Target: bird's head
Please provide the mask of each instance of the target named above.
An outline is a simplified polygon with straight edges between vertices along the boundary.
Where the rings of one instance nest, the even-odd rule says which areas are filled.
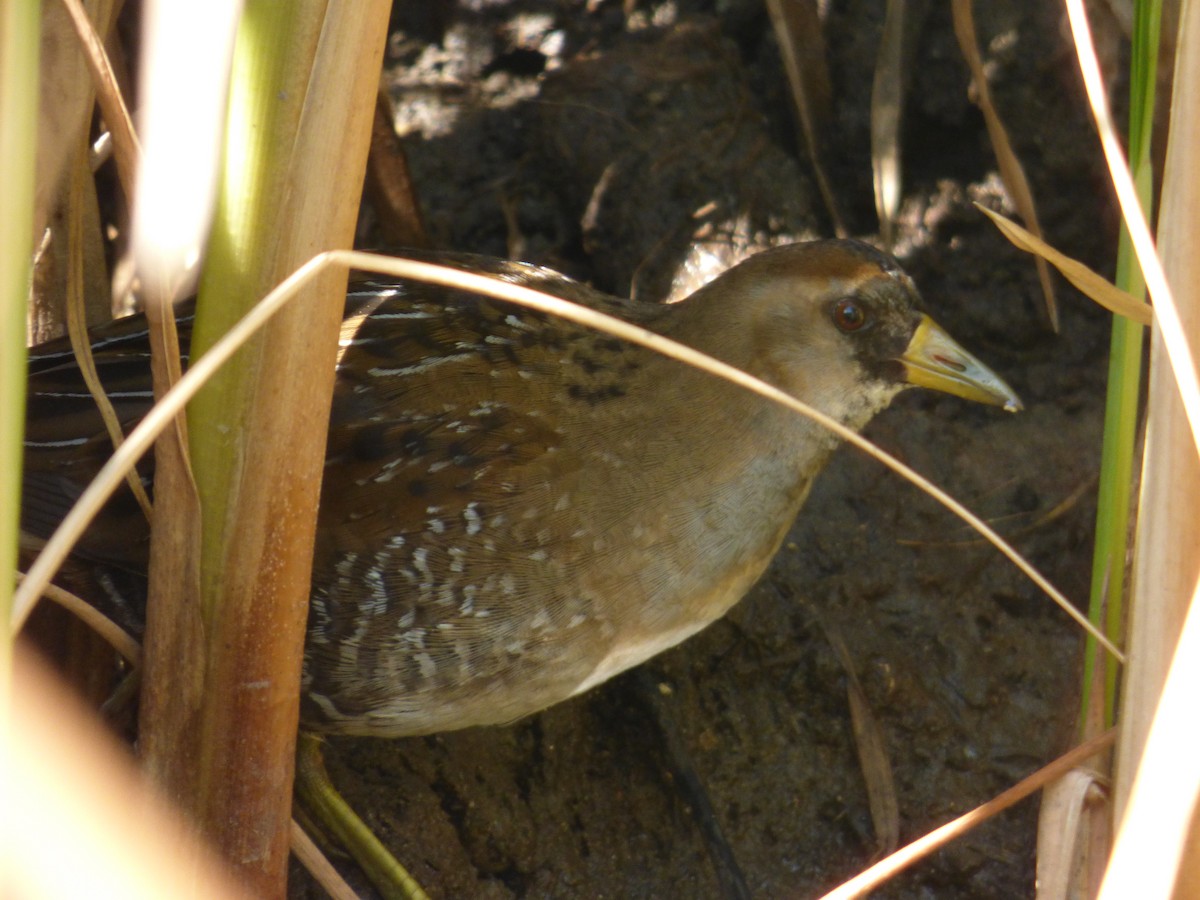
[[[713,307],[736,301],[739,339],[730,346],[730,335],[693,335],[723,358],[811,404],[849,426],[858,429],[905,387],[920,386],[1014,411],[1022,407],[1017,395],[1001,378],[961,346],[920,309],[920,299],[914,283],[893,258],[863,243],[849,240],[828,240],[782,246],[754,255],[696,293],[689,301]],[[706,315],[693,318],[703,328]]]

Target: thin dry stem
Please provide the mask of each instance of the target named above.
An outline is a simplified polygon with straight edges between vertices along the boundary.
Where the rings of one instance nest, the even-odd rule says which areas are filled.
[[[1036,569],[978,516],[920,474],[845,426],[778,389],[716,359],[647,330],[558,298],[485,276],[412,260],[396,259],[358,251],[331,251],[315,256],[288,277],[194,364],[175,387],[154,407],[100,471],[47,544],[14,599],[13,628],[20,629],[43,586],[51,578],[123,476],[210,376],[314,275],[330,266],[355,268],[467,290],[537,309],[608,333],[722,377],[812,419],[916,485],[983,535],[1119,661],[1124,663],[1124,654]]]
[[[92,605],[73,593],[53,584],[48,584],[43,589],[42,596],[53,601],[82,621],[102,638],[132,665],[137,666],[141,660],[141,646],[135,638]],[[16,574],[18,582],[23,582],[27,576],[19,570]]]
[[[298,823],[293,819],[291,823],[291,849],[295,856],[327,893],[332,900],[358,900],[359,896],[349,885]]]
[[[1012,806],[1089,758],[1110,746],[1115,741],[1116,729],[1111,730],[1082,744],[972,811],[932,831],[861,873],[824,896],[821,900],[850,900],[864,895],[901,871],[985,821]]]
[[[78,0],[62,0],[82,45],[84,58],[91,73],[98,105],[112,135],[119,179],[126,197],[132,199],[134,182],[141,149],[132,122],[101,39]]]
[[[83,264],[79,259],[83,238],[82,209],[85,172],[85,154],[81,149],[76,162],[71,168],[68,209],[68,273],[66,310],[69,339],[85,383],[99,411],[111,442],[115,448],[123,442],[124,436],[119,419],[99,377],[87,332],[83,278]],[[147,519],[151,516],[152,504],[135,468],[127,473],[126,481]]]

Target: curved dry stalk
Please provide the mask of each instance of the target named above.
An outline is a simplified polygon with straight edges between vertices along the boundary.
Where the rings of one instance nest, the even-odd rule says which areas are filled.
[[[118,653],[133,666],[139,665],[141,660],[141,646],[137,640],[94,606],[75,594],[54,584],[47,584],[42,591],[42,596],[52,601],[75,616],[95,632]],[[27,578],[26,574],[19,571],[15,574],[19,583]]]
[[[1010,807],[1091,757],[1112,745],[1116,737],[1116,728],[1110,730],[1080,745],[975,809],[930,832],[877,863],[823,896],[820,900],[849,900],[860,897],[916,862],[990,818]]]
[[[970,525],[999,550],[1117,659],[1124,663],[1124,654],[1030,563],[979,517],[942,489],[862,436],[792,396],[736,368],[648,330],[554,297],[478,275],[411,260],[389,258],[359,251],[336,251],[331,254],[353,268],[375,271],[397,277],[413,279],[484,294],[534,308],[613,335],[701,369],[776,402],[816,422],[884,465],[929,495]]]
[[[84,306],[83,264],[78,258],[83,239],[82,206],[85,167],[80,163],[72,167],[69,188],[67,242],[69,248],[66,313],[68,333],[73,351],[86,385],[99,411],[113,447],[119,446],[125,439],[120,422],[98,374],[87,333],[86,315]],[[152,505],[135,467],[127,473],[126,481],[148,521],[152,512]]]
[[[461,289],[520,304],[586,326],[598,329],[721,377],[810,418],[902,476],[969,524],[1021,570],[1118,660],[1124,663],[1124,655],[1109,638],[1086,619],[1056,587],[985,522],[941,488],[855,432],[786,393],[712,357],[650,331],[558,298],[486,276],[426,263],[358,251],[329,251],[315,256],[285,279],[218,341],[151,410],[99,472],[46,545],[14,599],[12,627],[19,631],[38,596],[122,478],[209,378],[264,323],[288,302],[311,277],[331,266],[359,269]]]
[[[118,175],[125,197],[132,200],[137,167],[142,155],[140,144],[103,43],[91,19],[78,0],[62,0],[80,42],[83,56],[91,75],[97,103],[110,132]],[[76,271],[70,278],[67,311],[68,333],[86,384],[96,403],[114,447],[122,443],[124,436],[119,422],[96,371],[80,310],[82,303],[82,275]],[[79,183],[81,168],[76,165],[70,188],[69,245],[77,245],[82,239],[79,235],[78,196],[82,192]],[[135,469],[130,469],[126,479],[134,496],[148,518],[153,507]]]
[[[128,110],[121,94],[103,44],[90,19],[78,0],[62,0],[82,45],[84,58],[92,75],[97,103],[113,137],[114,153],[122,188],[127,198],[132,198],[134,181],[141,150]]]

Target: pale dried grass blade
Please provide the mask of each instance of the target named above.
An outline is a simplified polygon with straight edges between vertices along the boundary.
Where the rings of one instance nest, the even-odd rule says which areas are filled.
[[[97,33],[92,22],[78,0],[62,0],[81,43],[85,60],[91,73],[98,105],[112,135],[114,154],[121,186],[127,198],[132,198],[134,181],[141,150],[131,119],[103,44],[103,40]]]
[[[39,237],[48,225],[65,185],[64,178],[74,154],[77,140],[82,138],[91,122],[95,101],[92,83],[87,73],[87,63],[79,48],[70,14],[62,2],[41,3],[41,27],[38,120],[38,154],[35,184],[36,194],[34,232]],[[93,0],[92,11],[101,32],[107,33],[114,15],[112,0]]]
[[[1200,718],[1196,713],[1196,685],[1200,684],[1200,583],[1192,595],[1188,612],[1138,765],[1129,799],[1119,824],[1111,860],[1099,893],[1099,900],[1122,900],[1133,897],[1165,898],[1175,896],[1172,892],[1181,875],[1193,885],[1199,876],[1195,848],[1188,846],[1190,828],[1195,824],[1200,797]],[[1191,868],[1181,874],[1180,866],[1186,860]]]
[[[1091,897],[1099,886],[1088,881],[1094,871],[1094,861],[1089,857],[1096,844],[1093,832],[1100,831],[1102,837],[1107,836],[1109,811],[1107,784],[1094,771],[1075,769],[1048,785],[1043,793],[1039,814],[1037,852],[1037,887],[1036,900],[1068,900],[1073,897]]]
[[[1006,131],[992,100],[985,71],[978,49],[972,11],[972,0],[952,0],[954,29],[959,45],[971,71],[975,93],[974,100],[982,113],[999,166],[1001,177],[1018,211],[1032,233],[1040,239],[1042,234],[1031,189],[1023,168],[1012,147]],[[1035,260],[1051,325],[1055,332],[1059,331],[1059,318],[1053,284],[1046,261],[1040,256]]]
[[[838,237],[847,237],[848,233],[840,214],[836,196],[824,169],[819,131],[820,122],[827,118],[831,94],[830,79],[825,63],[826,55],[817,6],[814,0],[767,0],[766,5],[781,54],[796,110],[800,134],[809,151],[815,179]]]
[[[1200,4],[1192,2],[1182,9],[1176,60],[1158,229],[1158,254],[1146,263],[1139,255],[1154,302],[1156,323],[1151,342],[1146,445],[1135,547],[1129,645],[1132,651],[1123,686],[1115,791],[1118,836],[1100,896],[1195,897],[1200,890],[1200,759],[1194,750],[1200,741],[1200,718],[1196,714],[1196,686],[1200,681],[1200,522],[1195,512],[1200,498],[1200,461],[1197,457],[1198,404],[1196,363],[1192,351],[1200,334],[1200,234],[1197,229],[1200,192],[1195,163],[1200,141],[1200,96],[1194,88],[1200,78]],[[1138,208],[1125,202],[1128,172],[1106,121],[1102,136],[1118,188],[1136,246],[1140,235],[1150,242]],[[1068,7],[1080,39],[1085,39],[1086,22]],[[1108,111],[1099,98],[1093,102],[1101,122]],[[1080,52],[1085,73],[1095,68]],[[1092,95],[1092,76],[1084,75]],[[1158,293],[1169,284],[1176,292]]]
[[[98,374],[87,331],[82,268],[77,250],[83,245],[82,225],[83,177],[90,177],[86,163],[86,151],[81,150],[72,169],[68,208],[68,278],[66,307],[69,338],[82,375],[101,416],[113,446],[118,448],[124,439],[122,427]],[[135,467],[126,474],[126,481],[148,521],[151,517],[152,505]]]
[[[229,64],[241,4],[233,0],[221,0],[199,5],[158,1],[145,4],[143,34],[155,38],[144,37],[141,62],[140,111],[145,149],[132,199],[131,253],[140,277],[159,296],[186,296],[197,271],[209,230],[226,117]]]
[[[879,50],[876,59],[870,109],[871,149],[875,203],[884,247],[890,251],[894,243],[895,223],[899,211],[901,191],[900,131],[903,111],[904,77],[903,66],[904,26],[907,9],[906,0],[888,0]]]
[[[822,900],[847,900],[863,896],[897,874],[973,828],[1015,804],[1112,744],[1116,733],[1113,729],[1078,746],[981,806],[932,831],[872,866],[823,896]]]
[[[346,882],[314,842],[296,821],[292,820],[290,832],[291,850],[306,869],[327,893],[332,900],[358,900],[359,895]]]
[[[1194,443],[1200,449],[1200,382],[1195,359],[1181,316],[1154,244],[1108,105],[1083,0],[1066,0],[1067,12],[1086,90],[1121,210],[1153,303],[1153,307],[1169,362],[1180,393]],[[1200,14],[1200,8],[1193,2],[1187,11],[1192,23]],[[1188,25],[1181,21],[1181,34]],[[1188,45],[1183,41],[1179,41],[1180,49]]]
[[[1085,265],[1063,254],[1021,226],[1004,216],[976,203],[977,208],[987,215],[999,229],[1014,245],[1051,263],[1073,285],[1092,300],[1115,314],[1124,316],[1139,324],[1148,325],[1152,322],[1153,312],[1149,304],[1120,289]]]

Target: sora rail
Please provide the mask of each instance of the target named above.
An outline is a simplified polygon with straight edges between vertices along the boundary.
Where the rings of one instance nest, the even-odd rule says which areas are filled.
[[[303,724],[314,731],[397,736],[508,722],[580,693],[684,639],[723,615],[764,572],[837,441],[821,427],[737,387],[620,340],[504,303],[415,283],[357,282],[348,291],[318,521],[304,672]],[[1013,391],[919,311],[915,286],[894,260],[860,242],[822,241],[781,247],[756,254],[676,305],[659,305],[608,296],[543,268],[461,255],[425,257],[543,290],[645,326],[750,372],[858,430],[907,386],[918,385],[1017,410]],[[23,529],[45,537],[111,449],[68,346],[60,341],[31,351]],[[146,326],[135,316],[92,333],[99,372],[126,427],[151,404]],[[147,524],[128,493],[115,497],[78,551],[79,557],[121,570],[145,571]],[[185,347],[191,311],[184,307],[179,320]]]

